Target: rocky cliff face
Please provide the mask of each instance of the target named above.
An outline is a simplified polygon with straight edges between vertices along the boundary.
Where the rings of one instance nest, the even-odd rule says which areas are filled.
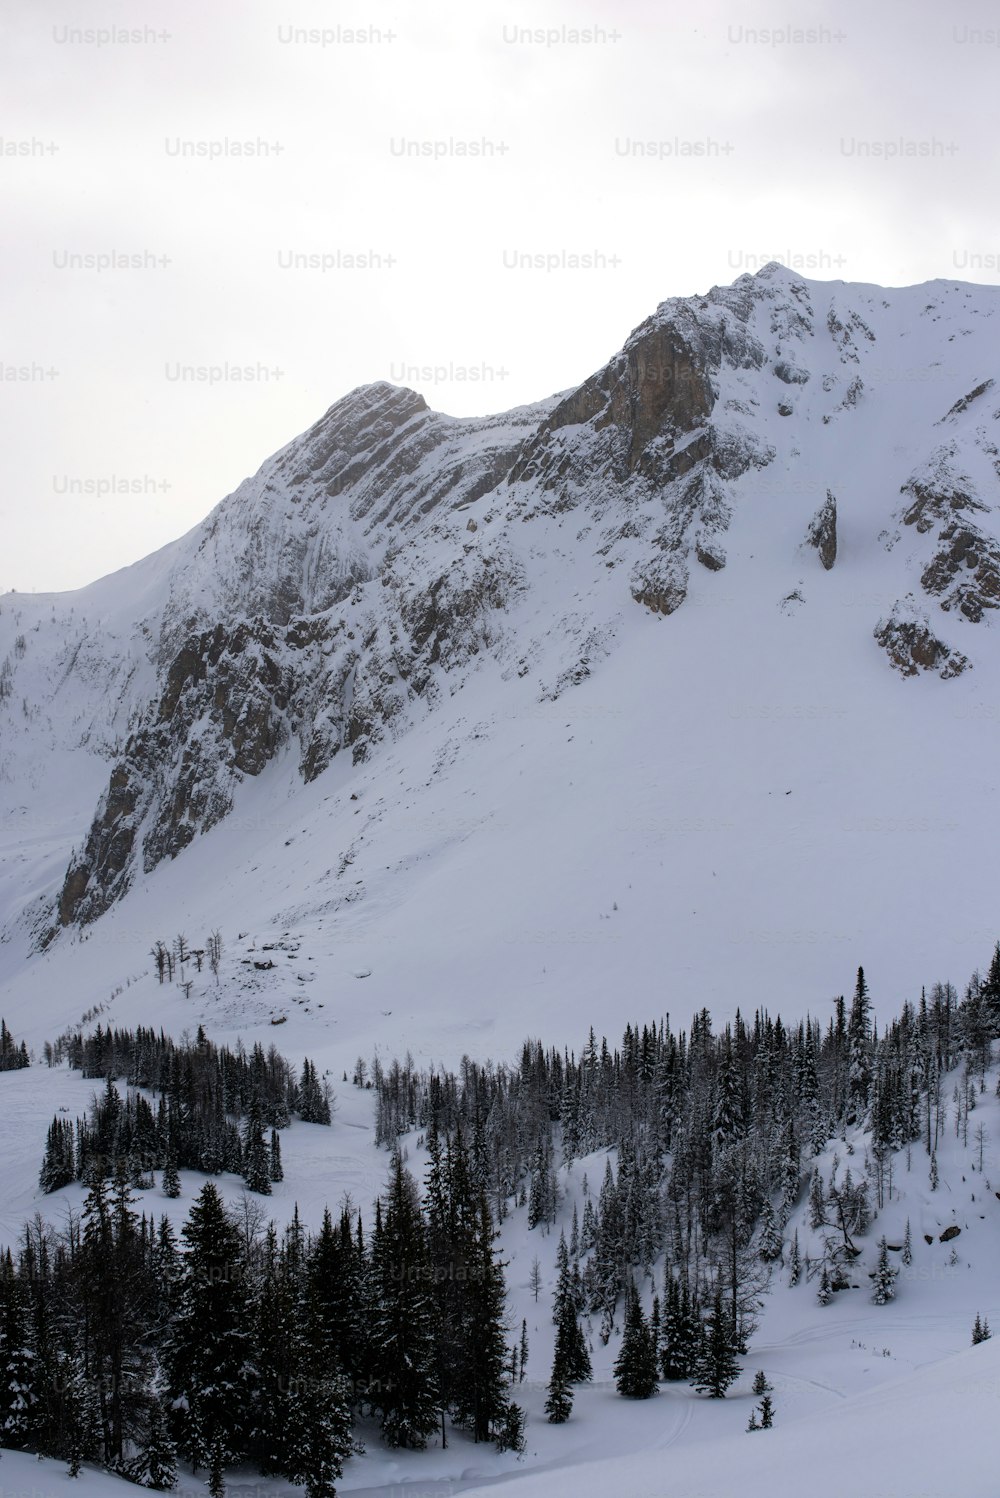
[[[105,730],[106,783],[86,836],[73,854],[44,932],[96,918],[143,872],[176,855],[229,813],[240,785],[289,755],[304,782],[317,778],[338,755],[364,760],[455,691],[485,657],[520,677],[531,671],[535,647],[516,621],[533,595],[537,556],[544,552],[578,580],[579,607],[561,623],[565,652],[558,670],[538,682],[543,701],[581,681],[609,651],[622,609],[670,616],[707,588],[752,588],[763,553],[790,569],[774,608],[809,607],[810,589],[794,576],[804,535],[831,579],[873,557],[900,603],[873,611],[858,641],[875,637],[897,672],[955,677],[974,663],[970,641],[1000,604],[1000,429],[985,357],[996,299],[986,301],[966,342],[956,336],[973,315],[962,289],[941,283],[900,293],[808,282],[776,266],[700,297],[665,302],[600,370],[570,393],[497,416],[469,421],[434,413],[417,392],[380,384],[355,390],[222,502],[202,526],[167,550],[116,624],[63,625],[68,663],[51,680],[77,679],[89,658],[115,658],[114,732]],[[17,700],[17,653],[0,654],[5,705]],[[613,608],[583,580],[598,568],[610,575]],[[900,372],[915,367],[935,375],[908,388]],[[105,610],[116,580],[95,585]],[[123,639],[136,659],[122,669]],[[86,711],[102,720],[96,696]]]

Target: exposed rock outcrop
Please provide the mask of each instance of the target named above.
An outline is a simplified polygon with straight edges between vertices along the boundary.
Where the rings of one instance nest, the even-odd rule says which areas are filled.
[[[822,565],[827,572],[834,566],[837,555],[837,505],[835,496],[827,489],[826,499],[811,521],[806,537],[806,542],[817,550]]]
[[[892,665],[902,676],[913,677],[922,672],[935,672],[943,679],[954,678],[972,666],[967,657],[941,640],[930,631],[929,618],[908,601],[898,603],[889,617],[880,620],[874,631],[875,638],[885,650]]]

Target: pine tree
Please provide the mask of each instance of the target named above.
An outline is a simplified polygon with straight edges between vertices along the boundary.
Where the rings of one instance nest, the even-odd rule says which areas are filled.
[[[518,1381],[523,1382],[528,1359],[529,1347],[527,1334],[526,1319],[522,1317],[522,1322],[519,1349],[519,1372]]]
[[[568,1381],[572,1383],[591,1381],[592,1376],[592,1364],[584,1336],[571,1298],[566,1297],[562,1303],[556,1337],[556,1355]]]
[[[895,1281],[898,1271],[889,1261],[887,1242],[884,1236],[879,1240],[879,1258],[873,1278],[872,1302],[877,1305],[884,1305],[895,1297]]]
[[[172,1489],[176,1484],[177,1474],[176,1449],[169,1432],[161,1403],[158,1398],[154,1398],[150,1407],[146,1441],[143,1453],[143,1485],[155,1490],[163,1491]]]
[[[693,1373],[701,1353],[702,1339],[702,1324],[697,1308],[692,1305],[686,1282],[679,1283],[668,1273],[665,1291],[665,1303],[662,1316],[659,1355],[659,1366],[664,1380],[679,1381],[688,1379]]]
[[[99,1416],[95,1389],[87,1374],[82,1354],[75,1350],[60,1357],[57,1378],[61,1390],[62,1440],[63,1454],[67,1460],[69,1477],[79,1477],[83,1461],[98,1459],[100,1452]]]
[[[281,1154],[280,1137],[276,1129],[272,1129],[270,1137],[270,1180],[275,1183],[281,1182],[284,1178]]]
[[[271,1194],[271,1159],[263,1134],[263,1127],[259,1100],[255,1097],[247,1118],[243,1148],[243,1175],[249,1190],[262,1195]]]
[[[903,1264],[909,1266],[912,1262],[912,1238],[910,1221],[908,1217],[906,1224],[903,1247],[901,1256]]]
[[[443,1159],[437,1146],[432,1153],[432,1171],[428,1178],[427,1203],[432,1260],[437,1290],[437,1363],[443,1404],[449,1408],[456,1423],[471,1430],[476,1441],[490,1439],[507,1418],[507,1363],[504,1277],[495,1246],[496,1235],[485,1190],[471,1167],[472,1162],[460,1129],[456,1129]]]
[[[181,1233],[189,1250],[182,1260],[183,1269],[178,1306],[165,1350],[171,1403],[176,1414],[178,1446],[195,1467],[209,1467],[212,1481],[220,1482],[223,1469],[238,1458],[244,1445],[245,1373],[249,1354],[248,1323],[244,1284],[244,1262],[240,1234],[227,1217],[217,1188],[208,1181],[195,1201]]]
[[[39,1185],[43,1192],[50,1193],[72,1182],[76,1177],[73,1127],[69,1122],[54,1117],[48,1131],[43,1162],[39,1176]]]
[[[565,1375],[554,1366],[544,1407],[550,1423],[564,1423],[571,1414],[573,1402],[573,1388]]]
[[[832,1292],[828,1270],[825,1262],[822,1267],[820,1286],[817,1295],[818,1302],[824,1306],[828,1305],[832,1297]]]
[[[972,1345],[978,1345],[984,1341],[990,1339],[991,1333],[987,1319],[981,1319],[977,1311],[972,1333]]]
[[[429,1289],[432,1273],[427,1250],[427,1235],[414,1179],[404,1168],[398,1150],[393,1155],[389,1185],[379,1242],[374,1250],[374,1271],[378,1297],[374,1335],[376,1403],[381,1410],[383,1435],[388,1445],[422,1449],[438,1424],[438,1397],[434,1375],[434,1308]]]
[[[815,1231],[824,1225],[826,1218],[826,1204],[822,1180],[818,1167],[815,1167],[811,1177],[809,1194],[810,1228]]]
[[[799,1245],[798,1233],[797,1228],[793,1235],[790,1252],[789,1267],[789,1285],[794,1286],[798,1284],[801,1274],[801,1257]]]
[[[870,1055],[871,1044],[870,1027],[870,1000],[863,969],[859,967],[850,1018],[848,1034],[849,1048],[848,1103],[847,1122],[857,1123],[863,1120],[868,1110],[872,1077]]]
[[[181,1186],[177,1163],[176,1154],[171,1148],[167,1154],[164,1166],[162,1180],[162,1190],[164,1197],[171,1199],[179,1198],[181,1191]]]
[[[721,1289],[717,1288],[705,1333],[704,1344],[693,1382],[698,1392],[707,1392],[714,1398],[722,1398],[730,1385],[734,1382],[740,1371],[732,1341],[731,1322],[724,1304]]]
[[[755,1376],[752,1391],[757,1398],[772,1391],[772,1387],[769,1383],[764,1370],[759,1370]]]
[[[761,1417],[760,1424],[761,1429],[768,1429],[772,1427],[773,1421],[773,1403],[769,1393],[765,1393],[760,1402],[760,1413]]]
[[[30,1444],[36,1427],[38,1400],[35,1353],[31,1343],[28,1308],[23,1285],[15,1272],[11,1254],[8,1249],[0,1258],[0,1445],[21,1449]]]
[[[781,1258],[783,1246],[782,1233],[770,1199],[766,1197],[761,1215],[761,1226],[758,1247],[760,1258],[766,1263],[773,1262]]]
[[[939,1175],[937,1162],[936,1151],[933,1151],[931,1157],[929,1176],[929,1184],[932,1191],[937,1189],[939,1182]]]
[[[519,1453],[523,1452],[526,1444],[525,1435],[526,1420],[524,1412],[520,1405],[508,1400],[494,1429],[496,1447],[499,1452],[512,1451]]]
[[[336,1498],[336,1484],[353,1449],[349,1384],[342,1376],[313,1379],[303,1375],[309,1363],[300,1361],[297,1375],[292,1384],[288,1412],[287,1453],[285,1473],[289,1480],[304,1486],[307,1498]]]
[[[614,1365],[617,1391],[625,1397],[643,1399],[651,1397],[658,1390],[656,1349],[634,1285],[630,1285],[627,1297],[624,1331],[620,1351]]]

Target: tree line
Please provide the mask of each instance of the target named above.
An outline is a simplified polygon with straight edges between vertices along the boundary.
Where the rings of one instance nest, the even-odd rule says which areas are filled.
[[[106,1082],[87,1126],[100,1144],[85,1154],[89,1196],[81,1218],[57,1233],[37,1219],[3,1269],[0,1413],[6,1440],[80,1460],[90,1456],[157,1486],[179,1451],[221,1490],[225,1468],[239,1458],[305,1483],[315,1498],[327,1498],[351,1448],[353,1419],[373,1414],[388,1445],[419,1447],[451,1424],[515,1450],[523,1443],[523,1416],[512,1395],[528,1358],[525,1334],[508,1348],[503,1269],[495,1248],[498,1225],[520,1208],[533,1232],[548,1233],[560,1214],[559,1169],[599,1152],[604,1156],[600,1184],[588,1180],[557,1247],[556,1344],[545,1410],[556,1424],[569,1416],[575,1386],[589,1377],[592,1339],[623,1330],[614,1376],[622,1396],[646,1399],[662,1381],[687,1381],[713,1398],[723,1398],[748,1347],[774,1266],[815,1280],[821,1303],[848,1285],[860,1237],[888,1194],[898,1151],[923,1150],[934,1186],[937,1146],[948,1123],[966,1133],[1000,1027],[1000,944],[984,977],[974,972],[961,998],[951,984],[936,984],[878,1032],[862,968],[849,1003],[839,996],[825,1027],[810,1016],[791,1027],[762,1010],[715,1033],[706,1009],[679,1032],[668,1021],[627,1026],[618,1049],[590,1033],[580,1055],[527,1041],[516,1064],[464,1060],[457,1070],[358,1061],[353,1081],[374,1089],[376,1137],[391,1153],[389,1180],[368,1232],[349,1208],[310,1237],[295,1218],[287,1230],[233,1221],[209,1181],[176,1244],[167,1221],[137,1220],[131,1200],[136,1131],[159,1123],[116,1095],[111,1074],[156,1092],[169,1117],[174,1078],[197,1078],[178,1119],[208,1096],[208,1118],[272,1119],[268,1106],[293,1110],[301,1089],[273,1051],[232,1056],[200,1036],[182,1048],[148,1030],[70,1038],[69,1058]],[[806,1193],[810,1224],[823,1248],[812,1260],[784,1230]],[[430,1162],[422,1188],[405,1167],[401,1137],[417,1130]],[[883,1238],[872,1286],[876,1304],[891,1299],[896,1271]],[[840,1142],[826,1181],[814,1162],[833,1139]],[[962,1082],[946,1097],[944,1077],[962,1061]],[[866,1140],[862,1159],[848,1138],[862,1129]],[[129,1273],[137,1275],[134,1292],[119,1300]]]
[[[16,1070],[26,1068],[31,1064],[25,1041],[18,1045],[15,1041],[4,1020],[0,1019],[0,1071]]]
[[[135,1187],[149,1188],[154,1170],[163,1170],[166,1195],[179,1195],[178,1169],[187,1168],[214,1174],[229,1170],[242,1176],[250,1190],[269,1195],[272,1182],[283,1178],[279,1134],[294,1115],[307,1122],[331,1124],[331,1091],[307,1057],[299,1077],[272,1044],[266,1051],[256,1043],[249,1054],[214,1045],[200,1025],[194,1042],[181,1045],[153,1029],[115,1030],[99,1026],[87,1039],[76,1033],[47,1048],[51,1062],[65,1059],[85,1076],[105,1079],[104,1093],[95,1098],[88,1117],[72,1121],[55,1116],[49,1128],[39,1180],[43,1190],[50,1193],[74,1180],[87,1180],[95,1169],[109,1179],[121,1164]],[[125,1080],[127,1091],[123,1099],[114,1080]],[[156,1109],[144,1092],[159,1094]]]
[[[343,1464],[356,1448],[354,1425],[359,1415],[374,1416],[387,1446],[421,1448],[450,1425],[509,1450],[523,1446],[523,1413],[510,1397],[514,1380],[506,1338],[504,1278],[489,1206],[460,1135],[431,1144],[431,1166],[423,1194],[396,1150],[369,1233],[349,1203],[311,1235],[295,1215],[283,1230],[268,1222],[251,1195],[227,1213],[214,1182],[203,1185],[177,1240],[168,1218],[139,1215],[123,1161],[111,1179],[92,1171],[82,1211],[57,1230],[37,1216],[25,1230],[18,1251],[0,1257],[0,1428],[3,1444],[63,1458],[74,1476],[88,1460],[153,1489],[173,1487],[179,1456],[206,1473],[213,1498],[223,1494],[226,1468],[243,1461],[305,1486],[309,1498],[332,1498]]]

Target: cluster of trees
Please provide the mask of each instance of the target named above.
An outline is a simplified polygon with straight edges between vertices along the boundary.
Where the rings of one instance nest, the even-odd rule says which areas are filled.
[[[74,1034],[50,1048],[53,1061],[63,1054],[86,1076],[105,1078],[104,1094],[94,1099],[88,1118],[71,1122],[56,1115],[49,1128],[40,1176],[41,1188],[48,1193],[74,1180],[86,1180],[95,1169],[109,1179],[121,1164],[134,1185],[148,1188],[154,1170],[163,1170],[166,1195],[179,1195],[178,1169],[189,1168],[212,1174],[230,1170],[243,1176],[250,1189],[268,1195],[272,1182],[282,1178],[279,1132],[295,1114],[305,1121],[330,1125],[330,1090],[307,1057],[298,1080],[287,1060],[271,1046],[266,1053],[258,1043],[248,1054],[212,1044],[200,1026],[194,1043],[180,1045],[150,1029],[116,1030],[99,1026],[88,1039]],[[123,1099],[113,1079],[123,1079],[129,1089]],[[159,1094],[156,1108],[143,1091]]]
[[[0,1072],[25,1068],[31,1063],[25,1042],[16,1044],[4,1020],[0,1019]]]
[[[159,983],[175,981],[175,974],[179,974],[181,984],[185,986],[186,971],[193,964],[196,972],[201,973],[206,957],[210,968],[218,983],[223,947],[223,940],[220,932],[215,930],[207,938],[204,947],[192,947],[183,933],[177,935],[172,942],[155,941],[149,955],[153,957]]]
[[[7,1442],[55,1452],[75,1463],[92,1456],[161,1487],[178,1452],[208,1473],[217,1494],[227,1465],[247,1458],[326,1497],[350,1448],[357,1413],[375,1414],[387,1445],[421,1447],[448,1421],[504,1448],[523,1445],[523,1415],[510,1395],[527,1362],[526,1338],[509,1350],[495,1225],[521,1206],[535,1232],[550,1232],[560,1208],[557,1168],[601,1149],[608,1153],[599,1190],[584,1179],[582,1210],[559,1240],[555,1354],[545,1410],[557,1424],[571,1413],[574,1386],[591,1377],[586,1317],[606,1344],[622,1315],[623,1336],[614,1374],[623,1397],[648,1398],[662,1381],[680,1380],[721,1399],[737,1374],[773,1264],[786,1261],[791,1283],[803,1272],[796,1235],[786,1243],[785,1224],[805,1189],[823,1257],[805,1265],[823,1300],[847,1283],[857,1244],[892,1183],[893,1151],[919,1144],[933,1161],[950,1110],[941,1079],[964,1056],[967,1070],[954,1121],[965,1128],[1000,1028],[1000,945],[984,979],[974,973],[961,1000],[950,984],[937,985],[877,1034],[862,969],[849,1004],[838,998],[826,1029],[809,1017],[791,1028],[761,1011],[716,1033],[704,1009],[686,1034],[662,1023],[627,1027],[619,1050],[591,1034],[579,1057],[528,1041],[516,1066],[464,1060],[458,1072],[358,1062],[355,1083],[375,1089],[377,1138],[392,1151],[389,1181],[367,1236],[350,1206],[311,1238],[295,1218],[286,1232],[254,1222],[248,1195],[241,1225],[228,1218],[211,1182],[201,1192],[177,1246],[168,1224],[137,1219],[129,1191],[150,1158],[217,1171],[255,1154],[259,1175],[270,1169],[262,1131],[319,1108],[324,1089],[309,1061],[298,1081],[276,1052],[229,1053],[203,1036],[183,1047],[145,1030],[63,1038],[70,1061],[106,1083],[82,1134],[56,1119],[50,1138],[54,1167],[68,1148],[90,1185],[84,1214],[58,1234],[37,1219],[0,1272],[0,1424]],[[825,1146],[855,1125],[869,1130],[870,1149],[824,1181],[812,1162]],[[421,1191],[400,1154],[400,1135],[421,1129],[430,1163]],[[881,1241],[872,1297],[891,1300],[896,1272]],[[120,1098],[113,1081],[160,1094],[157,1113],[139,1092]]]
[[[557,1167],[601,1149],[609,1151],[599,1195],[584,1181],[584,1210],[568,1245],[576,1313],[598,1316],[605,1344],[623,1305],[628,1367],[623,1393],[649,1387],[654,1374],[705,1381],[706,1342],[714,1338],[716,1366],[723,1372],[747,1347],[771,1266],[787,1258],[790,1282],[815,1277],[821,1302],[851,1283],[851,1266],[862,1250],[855,1243],[891,1191],[894,1152],[920,1141],[933,1162],[949,1109],[942,1078],[964,1056],[967,1076],[956,1101],[956,1128],[965,1128],[1000,1028],[1000,944],[984,977],[974,973],[961,1000],[951,984],[937,984],[877,1034],[864,972],[859,968],[851,1003],[838,997],[826,1029],[809,1017],[791,1028],[759,1010],[749,1026],[739,1015],[717,1036],[706,1010],[696,1016],[688,1034],[673,1032],[669,1023],[627,1027],[619,1050],[590,1034],[580,1056],[527,1042],[517,1067],[464,1061],[459,1072],[416,1069],[409,1057],[386,1068],[376,1057],[369,1072],[377,1094],[377,1133],[384,1144],[410,1129],[462,1129],[499,1220],[518,1205],[527,1207],[529,1226],[547,1232],[559,1209]],[[846,1143],[850,1126],[865,1126],[872,1144],[854,1170],[837,1159],[827,1184],[808,1163],[839,1135]],[[812,1228],[821,1234],[822,1254],[802,1262],[796,1235],[786,1247],[784,1226],[808,1181]],[[665,1276],[663,1302],[654,1302],[655,1328],[644,1316],[634,1280],[649,1280],[662,1256]],[[881,1304],[893,1297],[895,1273],[881,1244],[872,1297]],[[571,1374],[555,1368],[550,1418],[566,1418]],[[711,1392],[725,1392],[720,1372]],[[356,1082],[369,1071],[358,1063]]]
[[[421,1448],[447,1421],[505,1449],[523,1446],[523,1415],[510,1396],[514,1358],[506,1346],[505,1285],[489,1206],[460,1135],[433,1144],[424,1194],[395,1152],[369,1235],[349,1204],[311,1236],[295,1216],[285,1231],[268,1224],[252,1196],[228,1214],[213,1182],[207,1182],[193,1205],[177,1243],[170,1222],[137,1215],[128,1175],[121,1164],[112,1180],[93,1172],[82,1212],[58,1232],[37,1217],[25,1232],[18,1254],[0,1258],[0,1439],[7,1445],[62,1457],[77,1472],[82,1461],[96,1461],[150,1488],[172,1487],[179,1456],[207,1474],[213,1495],[222,1493],[225,1469],[239,1460],[305,1485],[309,1498],[330,1498],[344,1462],[354,1448],[353,1424],[359,1412],[376,1416],[388,1446]],[[522,1333],[521,1376],[527,1350]]]

